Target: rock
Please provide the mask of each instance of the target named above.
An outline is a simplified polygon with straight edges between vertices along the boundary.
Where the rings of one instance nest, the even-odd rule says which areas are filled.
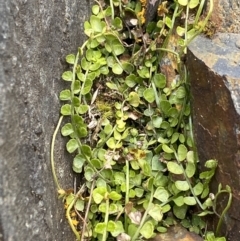
[[[214,7],[211,19],[213,26],[216,28],[217,32],[239,33],[240,31],[240,7],[239,0],[213,0],[213,5]]]
[[[62,201],[57,199],[57,194],[51,173],[50,158],[50,144],[52,135],[58,120],[60,104],[58,98],[59,93],[64,87],[64,83],[61,79],[61,74],[66,67],[65,60],[65,55],[71,52],[75,53],[78,46],[84,41],[83,28],[84,19],[88,17],[91,8],[88,0],[70,0],[50,1],[24,0],[19,1],[9,0],[0,2],[0,241],[56,241],[75,240],[65,218]],[[71,165],[64,156],[65,143],[61,142],[60,134],[56,146],[57,173],[64,188],[72,187],[73,177],[70,173]]]
[[[199,157],[202,167],[207,159],[214,159],[218,160],[218,168],[212,188],[213,193],[216,192],[218,183],[222,183],[223,187],[228,184],[232,189],[233,193],[233,202],[231,208],[224,218],[225,226],[221,230],[223,235],[227,235],[228,239],[233,241],[239,240],[240,224],[240,211],[239,207],[240,197],[240,52],[239,47],[240,35],[236,34],[218,34],[213,40],[207,39],[201,36],[197,37],[190,45],[187,57],[187,62],[190,78],[192,100],[193,120],[193,125]],[[227,197],[223,195],[220,201],[219,213],[225,207]],[[208,221],[216,227],[217,218]]]
[[[186,229],[179,225],[174,225],[176,226],[171,226],[166,233],[160,234],[159,234],[155,237],[154,238],[149,240],[150,241],[203,241],[203,239],[201,237],[194,233],[187,231]]]

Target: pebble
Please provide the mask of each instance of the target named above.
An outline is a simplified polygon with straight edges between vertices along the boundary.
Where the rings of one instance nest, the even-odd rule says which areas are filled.
[[[175,225],[175,226],[170,227],[167,232],[167,233],[158,234],[157,236],[149,240],[150,241],[203,241],[203,239],[198,235],[189,231],[183,227],[179,225]]]

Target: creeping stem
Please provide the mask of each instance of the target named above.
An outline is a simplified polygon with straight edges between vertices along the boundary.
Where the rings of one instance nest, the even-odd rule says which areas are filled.
[[[53,135],[51,143],[51,163],[52,173],[54,180],[55,183],[59,191],[60,188],[61,190],[61,188],[59,184],[55,169],[54,154],[54,148],[56,136],[59,130],[61,123],[63,119],[63,117],[62,115],[59,119],[58,123]]]

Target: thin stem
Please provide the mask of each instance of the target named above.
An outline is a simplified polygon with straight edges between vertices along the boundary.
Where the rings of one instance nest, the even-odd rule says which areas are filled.
[[[195,26],[196,26],[199,20],[200,14],[201,16],[202,11],[205,1],[206,0],[202,0],[200,4],[195,18],[194,25]]]
[[[212,13],[213,9],[213,0],[210,0],[209,3],[210,3],[209,10],[208,14],[204,21],[201,25],[200,29],[197,31],[196,32],[192,37],[191,39],[190,39],[186,42],[184,47],[183,48],[187,47],[192,40],[202,32],[208,21]]]
[[[104,222],[105,223],[105,227],[102,238],[102,241],[106,241],[107,237],[107,227],[109,215],[109,200],[107,197],[106,202],[106,210]]]
[[[191,192],[196,201],[202,210],[206,210],[205,209],[202,204],[198,198],[195,194],[190,181],[189,178],[188,178],[184,168],[183,167],[181,163],[178,158],[178,156],[175,150],[174,153],[174,154],[177,161],[180,166],[181,166],[185,179],[187,182]]]
[[[110,5],[112,13],[112,20],[114,20],[114,7],[113,2],[114,1],[110,0]]]
[[[153,197],[154,190],[152,186],[151,194],[147,209],[146,210],[142,218],[139,226],[131,240],[131,241],[135,241],[138,238],[140,231],[146,220],[150,209],[152,205]]]
[[[187,45],[186,44],[188,40],[188,33],[187,35],[188,29],[188,24],[189,10],[189,6],[188,4],[186,9],[185,24],[185,36],[184,43],[185,47],[184,50],[183,50],[186,55],[186,49],[185,49]]]
[[[62,115],[59,119],[57,126],[53,134],[51,144],[51,165],[53,178],[58,190],[61,189],[62,189],[59,184],[55,169],[54,154],[54,148],[56,136],[59,130],[61,123],[63,119],[63,117]]]
[[[232,193],[226,190],[222,190],[221,192],[217,193],[216,197],[215,198],[215,203],[214,207],[216,207],[216,202],[219,195],[223,193],[227,193],[229,194],[228,201],[227,205],[226,206],[221,215],[217,225],[216,231],[216,235],[218,236],[220,231],[220,229],[222,225],[223,219],[226,213],[229,209],[231,205],[232,201]]]
[[[95,179],[94,179],[91,186],[91,189],[89,198],[86,210],[85,211],[85,215],[84,219],[85,223],[84,221],[83,225],[81,239],[81,241],[84,241],[84,235],[86,227],[86,221],[88,218],[90,208],[92,199],[92,195],[91,195],[95,186]]]
[[[72,221],[70,214],[70,212],[78,198],[79,198],[80,193],[82,193],[84,189],[85,185],[84,184],[75,196],[71,203],[69,205],[66,211],[66,216],[68,220],[68,222],[77,239],[78,240],[80,240],[80,235],[78,231],[76,229]]]
[[[178,64],[180,62],[180,58],[178,53],[172,50],[164,48],[156,48],[156,50],[167,52],[171,53],[175,55],[176,55],[177,59]]]
[[[125,203],[125,207],[129,202],[129,162],[130,161],[126,160],[126,188]],[[125,228],[124,226],[126,232],[127,232],[128,224],[127,219],[127,215],[125,211],[124,220],[124,224]]]

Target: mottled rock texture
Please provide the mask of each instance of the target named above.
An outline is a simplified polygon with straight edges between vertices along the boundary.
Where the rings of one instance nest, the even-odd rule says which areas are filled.
[[[166,233],[159,234],[154,237],[155,238],[148,240],[151,241],[203,241],[203,239],[194,233],[187,231],[186,229],[179,225],[175,225],[175,226],[170,227]]]
[[[214,6],[214,10],[212,14],[211,19],[213,25],[216,29],[217,32],[240,33],[240,1],[238,0],[213,0]]]
[[[64,87],[64,83],[61,79],[61,73],[66,67],[64,57],[67,53],[75,52],[84,39],[83,32],[83,21],[88,17],[90,9],[89,0],[0,0],[0,241],[70,241],[75,239],[67,224],[61,201],[57,200],[56,189],[53,182],[50,165],[50,145],[51,137],[59,117],[59,105],[58,94]],[[72,187],[73,177],[69,174],[71,169],[70,163],[66,163],[67,158],[64,158],[64,144],[59,136],[56,147],[57,172],[63,187]]]
[[[240,35],[236,34],[229,34],[219,34],[212,40],[199,36],[190,44],[187,58],[187,62],[190,76],[192,100],[193,120],[194,131],[201,164],[203,166],[205,161],[209,159],[217,159],[219,164],[213,185],[212,190],[216,191],[218,183],[222,183],[223,187],[228,184],[232,189],[233,193],[233,203],[230,210],[224,218],[225,225],[222,229],[222,234],[227,235],[229,241],[235,241],[239,240],[240,230],[240,210],[239,206],[240,200],[240,47],[239,43],[240,39]],[[221,211],[226,203],[226,197],[222,196],[219,209]],[[214,225],[217,219],[209,221]]]

